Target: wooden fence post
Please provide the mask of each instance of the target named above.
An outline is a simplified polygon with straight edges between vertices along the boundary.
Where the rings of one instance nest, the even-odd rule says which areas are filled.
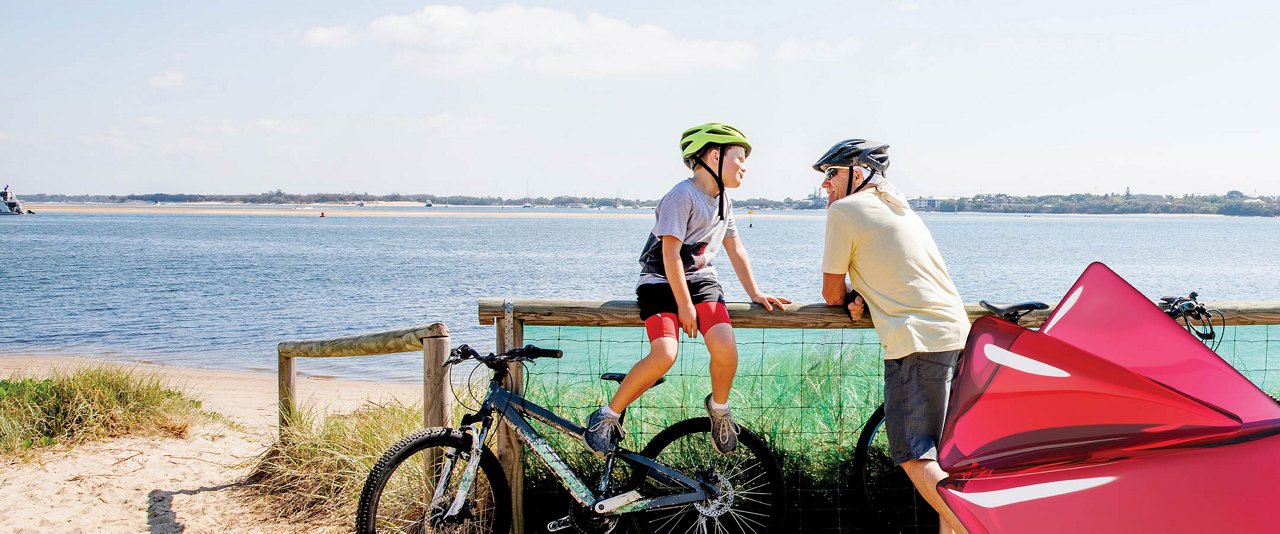
[[[442,336],[423,338],[422,342],[424,357],[423,408],[423,426],[427,428],[449,426],[451,419],[451,410],[453,403],[451,384],[451,367],[444,366],[450,351],[450,338],[446,327]]]
[[[296,410],[296,405],[294,396],[295,390],[295,365],[294,358],[279,353],[278,358],[278,388],[279,406],[278,410],[279,420],[279,429],[281,436]]]
[[[523,497],[523,488],[524,474],[522,462],[523,446],[513,430],[506,424],[499,428],[497,439],[497,454],[507,476],[511,493],[513,512],[512,533],[517,534],[524,534]],[[504,315],[496,320],[497,340],[496,349],[500,353],[523,346],[523,321],[515,321],[513,305],[509,299],[504,302]],[[505,387],[514,393],[524,394],[523,365],[513,363],[510,367],[510,373]]]

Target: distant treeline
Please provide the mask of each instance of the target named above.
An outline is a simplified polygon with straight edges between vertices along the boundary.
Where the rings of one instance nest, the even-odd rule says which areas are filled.
[[[574,207],[578,206],[595,207],[614,207],[620,205],[626,207],[651,207],[656,205],[657,199],[644,200],[626,199],[615,197],[590,197],[568,196],[507,198],[492,196],[444,196],[424,194],[403,194],[373,195],[366,193],[330,193],[296,194],[276,190],[257,194],[229,195],[173,194],[162,193],[123,195],[67,195],[33,194],[24,195],[23,200],[31,202],[73,202],[118,203],[138,202],[151,203],[175,203],[214,202],[260,204],[336,204],[364,202],[409,202],[472,206],[523,205]],[[792,200],[780,201],[765,199],[734,200],[736,205],[778,209],[789,207]]]
[[[918,198],[910,200],[914,208],[924,211],[956,211],[1010,213],[1104,214],[1212,214],[1246,216],[1280,216],[1280,197],[1250,197],[1239,191],[1230,191],[1222,195],[1162,195],[1132,194],[1127,191],[1123,194],[1088,194],[1029,196],[990,194],[956,198]],[[444,196],[424,194],[403,194],[373,195],[366,193],[331,193],[293,194],[277,190],[257,194],[231,195],[169,194],[162,193],[139,195],[27,195],[22,198],[31,202],[164,203],[217,202],[257,204],[333,204],[367,202],[411,202],[466,206],[522,205],[569,207],[651,207],[656,205],[657,199],[638,200],[613,197],[590,197],[568,196],[507,198],[492,196]],[[776,200],[757,198],[733,200],[737,208],[790,209],[820,209],[826,207],[826,197],[816,190],[805,198]]]
[[[916,199],[912,202],[918,210],[1013,213],[1096,214],[1212,214],[1242,216],[1280,216],[1280,197],[1250,197],[1239,191],[1230,191],[1223,195],[1184,195],[1110,194],[1088,194],[1034,196],[1016,196],[999,194],[949,199]]]

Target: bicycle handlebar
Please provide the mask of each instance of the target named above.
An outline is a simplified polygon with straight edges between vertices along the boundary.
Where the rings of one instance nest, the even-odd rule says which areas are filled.
[[[510,350],[502,354],[491,353],[486,356],[482,355],[468,344],[462,344],[450,351],[449,358],[445,361],[446,366],[456,364],[469,359],[473,359],[487,365],[531,360],[539,358],[561,358],[564,353],[559,349],[544,349],[531,345]]]

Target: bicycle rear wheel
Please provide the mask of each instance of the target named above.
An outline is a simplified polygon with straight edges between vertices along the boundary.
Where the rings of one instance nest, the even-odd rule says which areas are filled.
[[[482,448],[479,468],[458,520],[445,525],[438,521],[451,504],[470,455],[470,438],[461,432],[450,428],[433,428],[414,433],[391,447],[378,461],[366,480],[357,510],[356,531],[364,534],[402,532],[427,533],[506,533],[510,530],[512,507],[509,489],[501,465],[488,448]],[[433,502],[432,497],[441,476],[449,477],[444,496]]]
[[[854,467],[855,476],[864,493],[863,506],[868,513],[867,517],[873,523],[865,526],[868,531],[914,533],[937,533],[939,519],[937,513],[917,491],[903,469],[893,463],[884,426],[885,412],[882,404],[868,419],[862,430],[855,450]]]
[[[746,428],[742,428],[737,449],[733,453],[721,455],[713,449],[710,439],[710,420],[704,417],[685,420],[663,430],[650,441],[641,453],[694,478],[713,482],[725,492],[716,498],[671,508],[636,513],[629,516],[633,532],[656,533],[680,532],[735,532],[750,533],[783,532],[785,495],[781,470],[774,455],[765,442]],[[630,485],[646,496],[674,494],[680,491],[647,476],[648,469],[636,469]]]

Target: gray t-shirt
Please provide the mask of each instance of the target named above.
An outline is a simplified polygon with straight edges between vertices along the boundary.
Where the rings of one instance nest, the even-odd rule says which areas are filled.
[[[697,188],[691,177],[676,184],[659,202],[655,211],[656,222],[640,256],[641,272],[638,285],[657,283],[667,283],[662,254],[662,237],[668,235],[679,238],[683,243],[680,252],[686,280],[690,282],[717,281],[717,273],[711,261],[722,247],[723,239],[738,235],[732,211],[732,200],[726,198],[725,220],[718,218],[719,198],[708,194]]]

